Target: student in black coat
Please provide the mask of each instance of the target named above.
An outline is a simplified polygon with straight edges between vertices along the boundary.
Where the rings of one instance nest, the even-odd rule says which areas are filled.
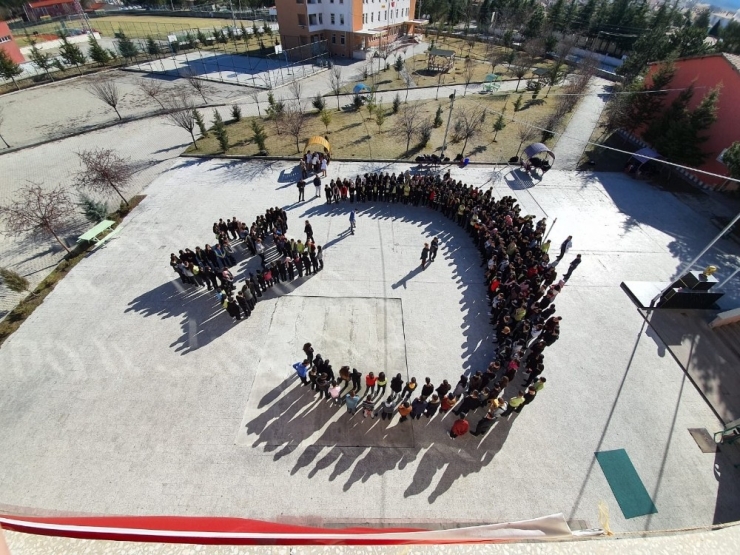
[[[392,397],[395,401],[396,396],[400,395],[403,389],[404,382],[400,373],[399,373],[390,381],[390,387],[393,394]]]
[[[472,433],[472,435],[477,436],[484,435],[492,427],[496,420],[493,412],[489,411],[477,424],[475,429]]]

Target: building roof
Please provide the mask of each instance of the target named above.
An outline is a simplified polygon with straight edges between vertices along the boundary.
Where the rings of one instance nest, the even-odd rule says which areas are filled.
[[[29,8],[34,9],[42,8],[60,4],[69,4],[74,3],[74,0],[41,0],[34,2],[29,2],[28,5]]]
[[[740,74],[740,55],[724,53],[714,53],[710,54],[705,54],[680,58],[673,61],[678,62],[717,57],[722,57]],[[649,66],[662,64],[666,61],[656,61],[654,62],[649,62]]]
[[[736,69],[740,71],[740,55],[730,54],[726,53],[722,53],[723,57],[731,63],[735,68]]]

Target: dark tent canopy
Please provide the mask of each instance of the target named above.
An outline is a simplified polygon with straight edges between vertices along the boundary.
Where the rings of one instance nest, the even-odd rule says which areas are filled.
[[[555,157],[554,153],[546,146],[542,143],[533,143],[525,148],[523,152],[523,157],[530,159],[542,153],[546,153],[546,155],[550,156],[554,163]]]

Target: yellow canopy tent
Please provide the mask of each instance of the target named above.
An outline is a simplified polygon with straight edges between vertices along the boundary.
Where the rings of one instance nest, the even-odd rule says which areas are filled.
[[[330,144],[324,137],[318,136],[314,136],[307,139],[306,145],[304,149],[304,153],[312,146],[319,145],[323,147],[327,153],[331,153],[331,149]]]

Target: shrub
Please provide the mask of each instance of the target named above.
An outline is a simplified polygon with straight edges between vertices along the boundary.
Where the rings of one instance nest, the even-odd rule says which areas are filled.
[[[79,205],[84,215],[89,222],[96,224],[106,219],[108,214],[108,208],[106,203],[96,201],[86,195],[81,195]]]
[[[401,101],[399,93],[396,93],[393,100],[392,105],[392,113],[396,115],[399,111],[401,103]]]
[[[234,122],[238,122],[241,120],[242,114],[241,109],[237,104],[233,104],[231,110],[231,114],[234,121]]]
[[[325,101],[323,97],[322,97],[320,93],[317,93],[315,97],[313,98],[312,103],[313,107],[319,112],[321,112],[325,110]]]

